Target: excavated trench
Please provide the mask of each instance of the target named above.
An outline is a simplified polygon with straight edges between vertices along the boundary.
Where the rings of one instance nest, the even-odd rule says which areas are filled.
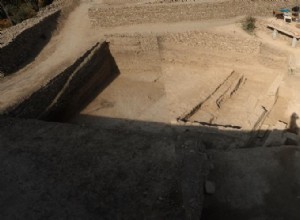
[[[282,65],[276,65],[272,68],[259,62],[266,56],[261,54],[260,44],[254,40],[239,41],[220,35],[202,32],[187,32],[189,33],[167,34],[161,36],[136,34],[130,35],[113,35],[107,36],[107,42],[97,44],[93,47],[46,85],[19,104],[12,105],[4,113],[10,116],[25,118],[36,118],[49,121],[65,122],[107,128],[126,128],[139,125],[142,130],[147,128],[146,123],[170,125],[200,130],[207,134],[204,141],[214,148],[225,148],[215,137],[220,134],[226,143],[232,143],[233,139],[236,147],[246,147],[258,142],[256,138],[265,139],[264,135],[258,133],[261,128],[273,126],[264,124],[278,97],[278,89],[282,80],[281,70],[274,70]],[[223,46],[222,50],[217,50],[216,41]],[[240,131],[246,131],[247,135],[239,135]],[[258,79],[262,74],[266,75],[262,79]],[[227,43],[221,43],[220,39]],[[252,63],[257,63],[257,67]]]
[[[206,33],[191,32],[179,34],[168,34],[160,36],[135,34],[131,35],[113,35],[107,36],[111,52],[120,71],[120,75],[107,87],[100,93],[75,116],[68,122],[106,128],[127,128],[133,125],[140,124],[147,122],[187,127],[198,129],[222,136],[226,143],[231,143],[234,138],[235,147],[245,147],[258,143],[257,138],[267,138],[256,132],[267,125],[263,123],[272,110],[278,96],[278,90],[283,77],[281,73],[284,59],[272,69],[268,63],[261,64],[261,59],[265,58],[260,49],[260,44],[254,41],[247,40],[243,41],[229,40],[223,36]],[[223,148],[213,135],[206,135],[205,142],[214,148]],[[223,51],[211,50],[211,46],[217,47],[215,38],[225,40],[228,46]],[[247,135],[239,135],[240,131],[246,131]],[[146,125],[141,125],[139,129],[145,129]],[[264,74],[263,79],[256,80]],[[232,70],[232,65],[238,66]],[[257,63],[257,67],[252,63]]]
[[[274,183],[278,176],[281,184],[286,188],[297,188],[289,182],[294,181],[293,170],[296,165],[288,159],[297,156],[297,148],[265,148],[256,146],[272,145],[271,138],[284,130],[287,123],[277,113],[283,98],[280,90],[286,61],[284,56],[274,56],[254,40],[240,40],[231,36],[226,37],[217,34],[197,32],[157,35],[113,35],[107,36],[106,42],[98,43],[87,51],[71,65],[42,87],[19,103],[12,104],[2,112],[7,115],[20,118],[31,118],[59,122],[66,122],[86,126],[86,127],[58,124],[52,131],[58,129],[53,137],[58,138],[80,134],[75,145],[73,136],[66,140],[73,148],[66,148],[55,141],[51,142],[55,147],[54,151],[59,152],[58,156],[66,154],[59,162],[69,158],[71,162],[71,173],[67,167],[62,176],[69,174],[78,173],[77,164],[95,162],[83,169],[78,177],[78,182],[86,180],[83,173],[98,173],[90,181],[100,186],[95,193],[91,185],[79,184],[80,191],[73,184],[71,190],[84,201],[88,201],[88,210],[106,210],[105,216],[111,217],[123,213],[122,217],[145,216],[145,210],[155,217],[159,216],[163,219],[184,219],[183,215],[199,220],[202,212],[203,219],[241,219],[266,215],[271,216],[281,203],[276,197],[288,195],[289,206],[296,210],[297,206],[292,193],[278,188]],[[50,157],[48,153],[41,156],[41,161],[50,160],[49,164],[58,162]],[[158,129],[166,126],[174,133],[162,132]],[[19,126],[28,126],[31,122],[21,121]],[[276,133],[270,131],[279,125],[281,130]],[[140,131],[151,127],[155,128],[148,133]],[[96,153],[101,159],[90,160]],[[37,124],[29,131],[34,131],[41,124]],[[258,147],[254,149],[238,149],[246,147]],[[252,212],[256,207],[263,212]],[[92,167],[102,167],[95,172]],[[286,174],[291,181],[284,181]],[[84,157],[87,161],[76,161]],[[86,198],[86,191],[92,195]],[[91,127],[110,129],[90,129]],[[283,151],[284,159],[279,156]],[[52,126],[50,122],[43,126]],[[136,129],[132,133],[129,128]],[[36,136],[32,136],[33,140],[37,140]],[[116,205],[115,199],[120,202]]]
[[[0,216],[5,219],[24,218],[40,219],[44,218],[121,219],[203,219],[211,220],[230,219],[299,219],[299,178],[296,174],[300,171],[299,156],[300,150],[295,142],[297,135],[285,132],[290,118],[285,116],[290,103],[289,86],[296,87],[299,82],[290,77],[286,86],[287,55],[260,41],[258,37],[241,33],[240,27],[231,33],[220,26],[220,30],[153,34],[119,34],[107,35],[105,41],[94,45],[63,68],[53,69],[58,72],[39,74],[38,86],[23,86],[38,79],[6,76],[1,88],[7,89],[0,98],[0,114],[14,117],[0,117],[2,127],[0,137],[0,167],[2,203],[7,205],[0,207]],[[7,70],[8,74],[14,72],[30,61],[29,59]],[[114,22],[101,13],[98,22]],[[22,89],[10,89],[14,83],[15,78]],[[132,16],[120,17],[114,21],[125,20]],[[149,19],[157,19],[150,11]],[[141,9],[142,19],[148,19]],[[50,23],[56,24],[54,14]],[[112,13],[116,16],[116,10],[106,10]],[[26,39],[32,35],[25,32]],[[295,124],[298,116],[293,114]],[[186,15],[182,13],[175,20]],[[18,118],[41,120],[23,120]]]

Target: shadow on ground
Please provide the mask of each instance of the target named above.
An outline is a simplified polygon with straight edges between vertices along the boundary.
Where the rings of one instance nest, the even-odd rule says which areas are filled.
[[[299,187],[300,155],[298,146],[287,146],[269,147],[255,146],[248,148],[232,144],[234,140],[238,143],[245,141],[244,137],[249,137],[250,133],[246,131],[221,131],[198,127],[174,126],[158,123],[131,121],[125,122],[135,125],[128,129],[119,128],[108,129],[50,122],[2,117],[0,121],[1,126],[0,137],[0,169],[1,219],[23,218],[30,219],[44,218],[101,219],[185,219],[199,219],[203,209],[202,219],[299,219]],[[212,181],[214,190],[207,189],[207,180]],[[107,118],[105,120],[116,124],[119,119]],[[156,128],[149,130],[140,128]]]

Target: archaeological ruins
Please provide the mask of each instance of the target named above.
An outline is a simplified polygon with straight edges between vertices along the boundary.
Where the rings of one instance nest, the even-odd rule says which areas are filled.
[[[0,219],[122,219],[253,220],[300,220],[300,140],[298,122],[300,111],[300,29],[299,8],[296,1],[268,0],[57,0],[40,11],[36,16],[14,26],[0,31],[0,205]],[[248,31],[245,25],[249,18],[253,19],[253,31]]]

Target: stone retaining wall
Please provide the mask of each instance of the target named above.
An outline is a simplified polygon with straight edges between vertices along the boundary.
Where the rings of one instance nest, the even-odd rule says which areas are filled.
[[[260,49],[261,44],[258,40],[251,38],[242,38],[238,36],[232,35],[224,35],[208,32],[203,32],[193,31],[189,32],[163,35],[157,39],[164,45],[169,45],[178,44],[191,47],[198,47],[202,49],[222,51],[230,51],[240,53],[249,54],[258,53]]]
[[[110,27],[135,24],[152,23],[161,23],[202,20],[215,19],[224,19],[239,16],[251,15],[256,16],[272,16],[272,10],[282,7],[287,7],[293,4],[282,1],[238,1],[232,0],[230,1],[207,3],[189,3],[171,4],[167,3],[163,4],[143,4],[120,7],[94,7],[89,9],[89,16],[93,25],[95,26]]]

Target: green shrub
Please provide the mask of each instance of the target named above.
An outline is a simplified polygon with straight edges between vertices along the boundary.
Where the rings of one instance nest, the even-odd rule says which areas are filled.
[[[18,7],[12,4],[7,4],[5,7],[5,9],[10,16],[12,16],[16,14],[18,10]]]
[[[52,0],[38,0],[38,6],[41,7],[39,8],[44,7],[52,3],[54,1]]]
[[[37,12],[34,9],[31,4],[23,3],[23,5],[22,3],[18,9],[17,14],[16,12],[12,18],[15,23],[17,23],[22,22],[22,21],[35,16]]]
[[[0,0],[0,19],[8,19],[10,23],[14,25],[23,21],[29,18],[36,16],[37,12],[41,9],[40,8],[52,3],[54,1],[52,0]],[[3,23],[2,26],[7,26],[3,24],[7,21],[0,21]]]
[[[249,33],[253,33],[256,27],[256,19],[253,17],[250,16],[246,18],[242,21],[242,26],[245,31]]]

